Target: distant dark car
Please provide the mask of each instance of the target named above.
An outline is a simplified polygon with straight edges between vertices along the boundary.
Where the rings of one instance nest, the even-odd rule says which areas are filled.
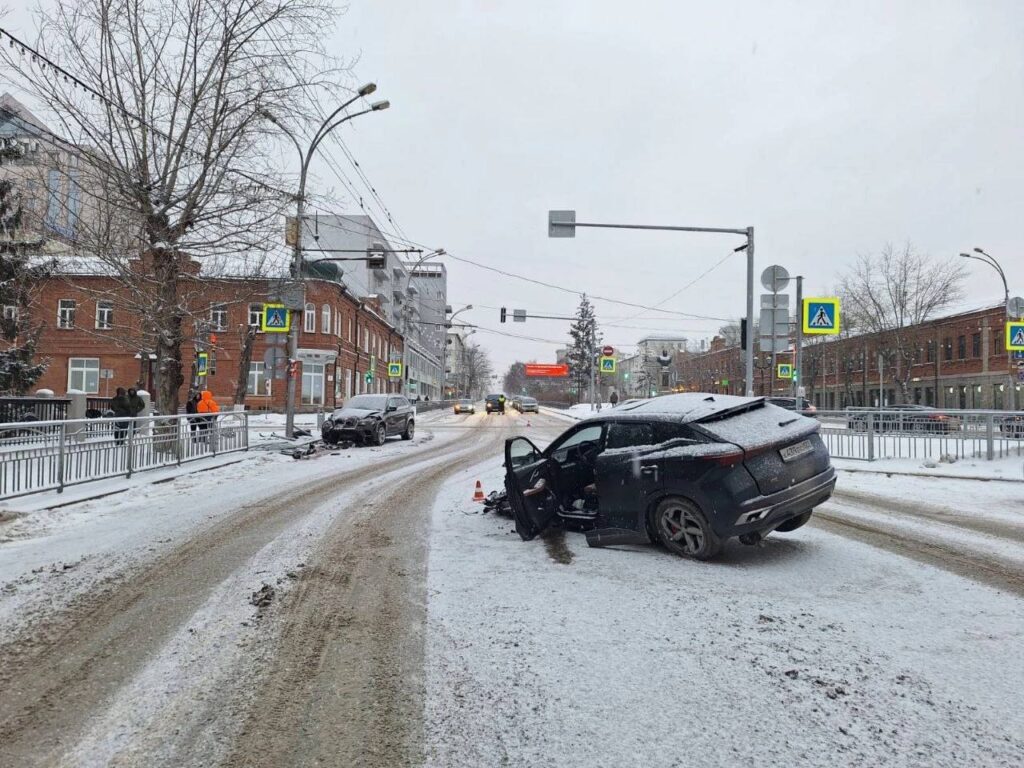
[[[945,433],[959,430],[961,426],[961,419],[928,406],[913,404],[887,405],[883,410],[847,408],[847,426],[854,431],[867,431],[869,418],[871,419],[873,428],[877,431],[911,431]]]
[[[827,450],[818,433],[818,421],[767,403],[764,399],[688,393],[631,402],[575,424],[542,451],[524,437],[511,438],[505,443],[506,491],[519,536],[528,541],[552,525],[575,524],[588,529],[587,540],[592,546],[658,541],[676,554],[704,560],[714,557],[727,539],[737,535],[744,544],[754,544],[773,531],[790,532],[806,524],[814,508],[831,497],[836,479]]]
[[[766,400],[772,404],[789,410],[798,411],[805,413],[814,413],[817,409],[810,401],[803,397],[770,397]]]
[[[1016,438],[1024,438],[1024,413],[1015,413],[998,419],[1000,431],[1004,436]]]
[[[341,408],[334,411],[324,423],[322,433],[324,441],[330,444],[345,442],[382,445],[387,437],[399,435],[405,440],[413,439],[415,427],[415,410],[406,398],[400,395],[374,395],[366,394],[353,397]]]
[[[497,413],[504,414],[506,399],[503,394],[488,394],[485,399],[485,407],[486,413]]]
[[[536,399],[531,397],[525,397],[525,396],[518,399],[518,410],[523,413],[531,412],[536,413],[538,412],[538,403]]]

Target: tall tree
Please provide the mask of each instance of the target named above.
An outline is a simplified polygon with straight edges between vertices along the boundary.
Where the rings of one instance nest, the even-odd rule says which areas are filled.
[[[335,71],[321,46],[336,13],[327,0],[56,0],[39,10],[38,58],[4,45],[3,56],[51,119],[59,121],[69,160],[59,165],[67,195],[50,195],[74,216],[74,247],[100,263],[99,269],[119,285],[108,298],[121,305],[122,315],[146,320],[125,325],[126,343],[155,351],[157,358],[157,401],[161,412],[176,413],[179,390],[185,378],[181,347],[192,331],[195,261],[211,273],[257,274],[281,237],[282,211],[290,205],[266,138],[277,129],[267,115],[287,115],[301,134],[303,120],[312,116],[313,86],[329,84]]]
[[[0,351],[0,393],[24,395],[46,369],[46,363],[35,361],[36,347],[41,326],[31,324],[31,309],[42,283],[49,271],[49,265],[37,261],[33,263],[32,258],[42,245],[42,240],[22,240],[20,231],[23,213],[20,196],[12,179],[0,179],[0,312],[0,338],[4,342]],[[18,159],[22,153],[16,144],[4,142],[0,147],[0,164]]]
[[[487,353],[479,344],[468,342],[465,347],[465,360],[466,394],[471,397],[480,397],[487,387],[493,372],[492,364]]]
[[[940,261],[917,251],[908,243],[899,249],[887,244],[878,254],[860,256],[857,261],[842,277],[838,286],[845,318],[844,323],[849,329],[874,335],[891,381],[898,387],[900,402],[906,402],[913,363],[924,341],[919,326],[955,304],[962,296],[962,282],[966,275],[964,267],[952,260]]]
[[[571,340],[567,350],[567,359],[571,380],[577,393],[581,395],[589,384],[591,372],[595,365],[594,352],[601,339],[593,306],[584,293],[577,309],[575,318],[569,330]]]

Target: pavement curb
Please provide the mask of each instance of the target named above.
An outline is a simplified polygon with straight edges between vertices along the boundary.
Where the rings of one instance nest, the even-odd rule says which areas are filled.
[[[850,468],[836,467],[837,471],[853,473],[874,474],[893,476],[903,476],[916,477],[939,480],[947,479],[968,480],[983,482],[995,482],[1024,483],[1024,478],[1000,477],[987,477],[963,475],[939,474],[893,470]]]

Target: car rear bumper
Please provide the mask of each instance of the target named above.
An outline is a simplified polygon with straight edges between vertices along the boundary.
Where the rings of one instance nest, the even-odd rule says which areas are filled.
[[[724,536],[731,536],[754,532],[767,533],[790,518],[810,510],[823,503],[831,497],[836,481],[835,469],[830,466],[824,472],[777,493],[752,498],[741,504],[729,530],[722,532]]]

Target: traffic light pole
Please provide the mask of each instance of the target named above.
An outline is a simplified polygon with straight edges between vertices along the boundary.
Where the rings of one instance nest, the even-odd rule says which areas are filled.
[[[793,398],[799,398],[800,385],[803,379],[802,372],[802,365],[803,319],[803,276],[796,276],[796,333],[795,374],[793,378]],[[798,399],[795,404],[796,409],[800,411],[800,402]]]

